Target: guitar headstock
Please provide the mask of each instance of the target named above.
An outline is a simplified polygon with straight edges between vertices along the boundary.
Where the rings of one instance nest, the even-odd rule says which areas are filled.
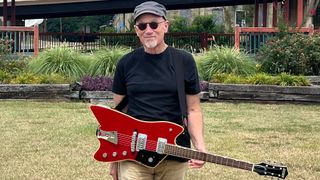
[[[263,163],[259,163],[261,164],[254,164],[254,166],[253,171],[259,174],[260,175],[262,175],[276,177],[283,179],[285,179],[288,174],[288,170],[287,166],[271,164]]]

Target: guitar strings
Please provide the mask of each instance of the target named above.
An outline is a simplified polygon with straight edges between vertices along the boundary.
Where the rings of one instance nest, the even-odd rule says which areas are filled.
[[[132,140],[132,136],[120,133],[118,133],[119,136],[118,143],[121,145],[130,147],[131,145]],[[147,142],[146,150],[151,150],[155,149],[156,145],[157,147],[157,142],[152,140],[147,140],[146,144]]]

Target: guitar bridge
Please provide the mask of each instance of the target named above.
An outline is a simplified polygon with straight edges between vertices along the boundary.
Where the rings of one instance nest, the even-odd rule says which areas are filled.
[[[98,127],[96,134],[97,138],[99,139],[103,139],[114,144],[118,144],[118,140],[117,133],[116,131],[104,131],[99,128]]]

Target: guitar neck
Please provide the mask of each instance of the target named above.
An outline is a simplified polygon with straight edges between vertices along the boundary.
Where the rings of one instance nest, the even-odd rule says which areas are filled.
[[[201,152],[187,148],[170,144],[166,144],[165,146],[164,153],[169,155],[190,159],[194,159],[201,160],[207,162],[218,164],[222,165],[241,169],[251,171],[253,170],[254,164],[243,161],[233,159],[226,157],[224,157],[207,153]]]

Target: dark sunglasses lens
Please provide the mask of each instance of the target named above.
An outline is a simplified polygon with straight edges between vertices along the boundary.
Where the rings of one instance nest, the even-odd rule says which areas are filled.
[[[155,29],[157,29],[158,25],[158,23],[154,22],[150,22],[152,23],[149,23],[150,28]]]
[[[142,31],[146,29],[147,28],[147,24],[145,23],[141,23],[137,25],[140,30]]]

